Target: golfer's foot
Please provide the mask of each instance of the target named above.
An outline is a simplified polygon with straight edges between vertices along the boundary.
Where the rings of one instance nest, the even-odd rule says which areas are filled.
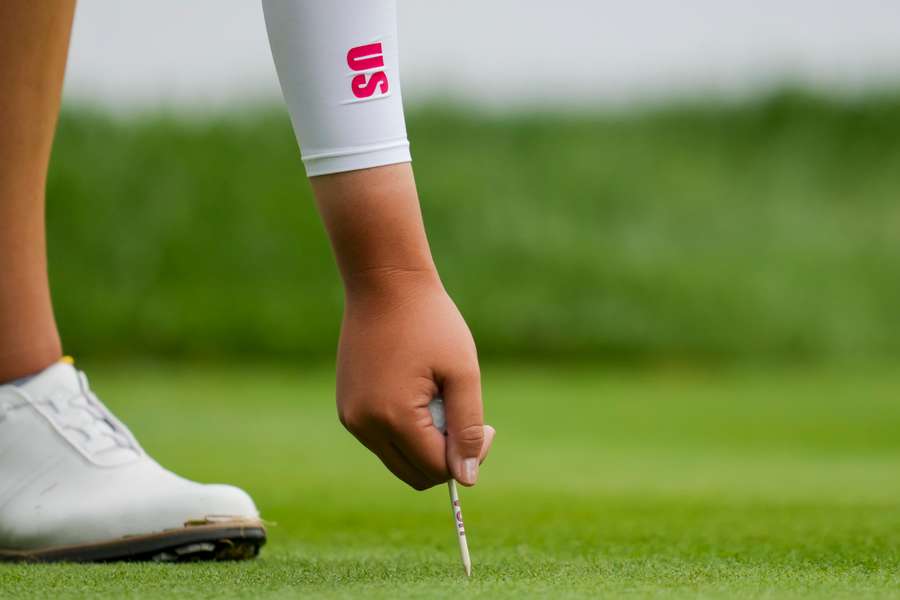
[[[90,390],[85,375],[63,360],[30,379],[0,386],[0,560],[39,561],[182,560],[241,559],[256,557],[267,536],[251,497],[238,488],[221,485],[203,485],[186,480],[166,470],[145,454],[127,428],[110,413]]]

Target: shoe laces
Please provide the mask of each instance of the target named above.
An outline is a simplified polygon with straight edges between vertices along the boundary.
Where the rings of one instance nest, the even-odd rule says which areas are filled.
[[[58,427],[65,437],[89,458],[98,459],[104,455],[123,450],[140,455],[142,451],[131,433],[103,404],[91,390],[86,375],[78,370],[79,390],[75,391],[60,389],[34,401],[35,405],[39,406],[47,417]]]
[[[3,423],[9,413],[18,408],[25,405],[27,403],[23,402],[14,403],[12,400],[0,398],[0,423]]]

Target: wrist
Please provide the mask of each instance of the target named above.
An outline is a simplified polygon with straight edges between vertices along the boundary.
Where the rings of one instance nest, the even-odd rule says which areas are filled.
[[[443,289],[439,275],[433,263],[408,266],[391,265],[372,267],[345,272],[343,276],[345,292],[348,300],[379,298],[386,299],[402,299],[427,290]]]

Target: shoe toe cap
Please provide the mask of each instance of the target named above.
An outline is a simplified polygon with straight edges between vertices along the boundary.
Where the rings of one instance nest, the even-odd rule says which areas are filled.
[[[208,519],[223,518],[259,518],[259,512],[254,502],[247,492],[235,486],[220,484],[202,485],[203,494],[197,494],[203,497],[203,501],[199,506],[206,514],[202,516]]]
[[[147,535],[197,524],[258,521],[259,513],[251,497],[242,489],[229,485],[204,485],[175,476],[151,464],[140,471],[135,467],[127,478],[111,472],[88,485],[82,480],[71,486],[60,485],[38,501],[22,498],[17,502],[8,503],[0,514],[0,548],[28,549],[100,542],[138,535]]]

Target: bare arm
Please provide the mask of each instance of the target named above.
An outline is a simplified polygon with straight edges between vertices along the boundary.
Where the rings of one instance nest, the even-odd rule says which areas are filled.
[[[313,188],[345,283],[346,303],[338,357],[337,394],[340,419],[359,440],[375,453],[393,473],[417,489],[425,489],[452,477],[469,486],[476,482],[478,465],[488,451],[495,431],[484,426],[478,360],[474,342],[465,322],[442,286],[429,251],[410,164],[406,163],[312,178]],[[445,397],[449,433],[446,439],[433,427],[427,404],[437,392]]]

